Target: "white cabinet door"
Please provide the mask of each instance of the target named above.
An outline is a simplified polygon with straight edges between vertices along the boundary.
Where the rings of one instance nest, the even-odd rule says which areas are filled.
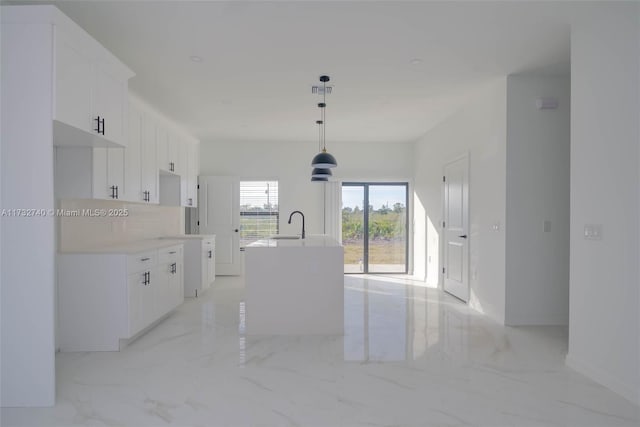
[[[197,179],[199,172],[199,144],[188,144],[187,155],[186,191],[186,196],[187,206],[194,207],[198,207],[197,186],[198,184]]]
[[[69,29],[63,30],[58,27],[56,31],[55,58],[55,85],[54,120],[69,125],[71,129],[81,130],[80,134],[65,132],[55,139],[56,145],[77,145],[89,147],[111,145],[126,146],[127,141],[126,122],[127,116],[128,80],[134,74],[94,40],[87,36],[83,36],[79,31]],[[100,142],[90,135],[99,136],[105,139]]]
[[[176,261],[174,269],[173,269],[169,279],[169,289],[170,295],[169,299],[170,303],[170,310],[178,306],[184,302],[184,273],[183,266],[182,262]]]
[[[128,85],[127,80],[123,81],[112,75],[107,71],[95,66],[95,81],[93,103],[93,114],[95,118],[100,118],[101,122],[101,132],[104,138],[126,147],[127,137],[125,130]]]
[[[211,234],[216,235],[215,269],[218,275],[241,275],[240,245],[239,184],[239,177],[219,176],[205,176],[199,178],[200,189],[199,194],[199,210],[200,232],[204,234]]]
[[[65,34],[59,31],[56,35],[56,52],[55,71],[56,93],[55,100],[54,119],[79,129],[88,130],[94,125],[92,121],[92,103],[93,69],[92,61],[81,52],[70,40]]]
[[[129,336],[133,336],[153,321],[154,302],[153,290],[146,281],[146,272],[135,273],[128,276],[128,292],[129,298],[128,303],[129,325]]]
[[[187,143],[183,143],[179,145],[179,161],[177,165],[180,177],[181,187],[181,205],[186,207],[192,206],[193,202],[192,197],[190,197],[189,192],[190,183],[188,162],[191,144]]]
[[[171,277],[170,268],[171,270],[170,263],[163,263],[159,265],[158,273],[153,283],[153,289],[155,302],[156,312],[154,317],[159,318],[172,309],[170,283],[170,275]]]
[[[201,289],[204,290],[209,289],[210,279],[209,281],[210,260],[208,256],[208,249],[204,247],[202,251],[201,262],[201,279],[202,277]]]
[[[124,190],[124,148],[93,148],[93,198],[100,199],[120,199]]]
[[[211,249],[211,252],[208,259],[208,272],[207,276],[208,280],[207,288],[209,288],[215,280],[215,264],[216,266],[215,257],[215,249]]]
[[[182,142],[179,137],[169,131],[168,136],[168,150],[167,159],[169,163],[169,171],[177,175],[180,175],[182,170],[181,163],[181,158]]]
[[[109,196],[111,199],[111,189],[115,186],[115,199],[123,199],[124,197],[126,183],[125,180],[125,148],[107,148],[107,170],[108,188],[110,189]]]
[[[96,148],[92,150],[92,161],[93,165],[92,170],[92,178],[93,198],[102,199],[108,199],[110,195],[115,193],[110,191],[109,187],[108,172],[108,148]],[[77,179],[87,179],[82,177],[78,176]]]
[[[124,190],[123,195],[119,198],[129,201],[133,201],[138,202],[145,201],[141,190],[142,169],[141,158],[142,132],[142,112],[133,105],[130,104],[128,118],[128,133],[129,135],[127,147],[124,151]]]
[[[141,189],[143,197],[147,202],[159,204],[159,195],[158,188],[159,184],[158,165],[158,142],[157,125],[154,119],[150,115],[143,113],[142,128],[141,164],[140,168],[141,172]]]
[[[162,170],[166,171],[170,171],[169,148],[169,136],[167,130],[158,123],[156,124],[157,130],[157,167]]]

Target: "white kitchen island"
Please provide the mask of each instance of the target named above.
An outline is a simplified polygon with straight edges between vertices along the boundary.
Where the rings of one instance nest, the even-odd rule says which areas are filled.
[[[245,249],[246,307],[246,334],[292,335],[315,334],[324,334],[331,335],[344,333],[344,249],[334,238],[326,236],[311,236],[304,239],[265,239],[250,244]]]

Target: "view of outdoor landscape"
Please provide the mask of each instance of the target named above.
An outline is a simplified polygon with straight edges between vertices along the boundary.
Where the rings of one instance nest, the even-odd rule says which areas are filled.
[[[257,240],[266,238],[273,235],[278,234],[278,223],[279,219],[278,200],[278,181],[242,181],[240,184],[240,247],[244,247],[249,244]]]
[[[343,190],[342,227],[342,237],[345,254],[345,273],[380,272],[406,272],[406,266],[406,189],[406,185],[344,185]],[[365,191],[368,195],[369,205],[365,212],[364,205]],[[365,230],[365,214],[368,214],[368,228]],[[365,256],[365,239],[368,244],[368,257]],[[368,261],[368,266],[364,264]]]

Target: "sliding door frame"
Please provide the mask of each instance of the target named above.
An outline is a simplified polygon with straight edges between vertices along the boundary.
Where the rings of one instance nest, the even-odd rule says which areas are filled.
[[[342,186],[357,187],[362,187],[364,194],[364,205],[363,209],[364,219],[363,253],[364,271],[360,273],[344,273],[347,274],[408,274],[409,270],[409,182],[361,182],[350,181],[346,182],[342,182]],[[369,272],[369,186],[405,186],[405,267],[403,272],[396,272],[392,273],[382,272]]]

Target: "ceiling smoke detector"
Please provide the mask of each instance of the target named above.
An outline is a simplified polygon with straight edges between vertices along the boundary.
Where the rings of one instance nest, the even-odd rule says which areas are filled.
[[[332,93],[333,86],[325,86],[313,85],[312,88],[312,93],[315,94],[321,95],[325,95],[325,91],[326,91],[326,95],[328,95]]]

